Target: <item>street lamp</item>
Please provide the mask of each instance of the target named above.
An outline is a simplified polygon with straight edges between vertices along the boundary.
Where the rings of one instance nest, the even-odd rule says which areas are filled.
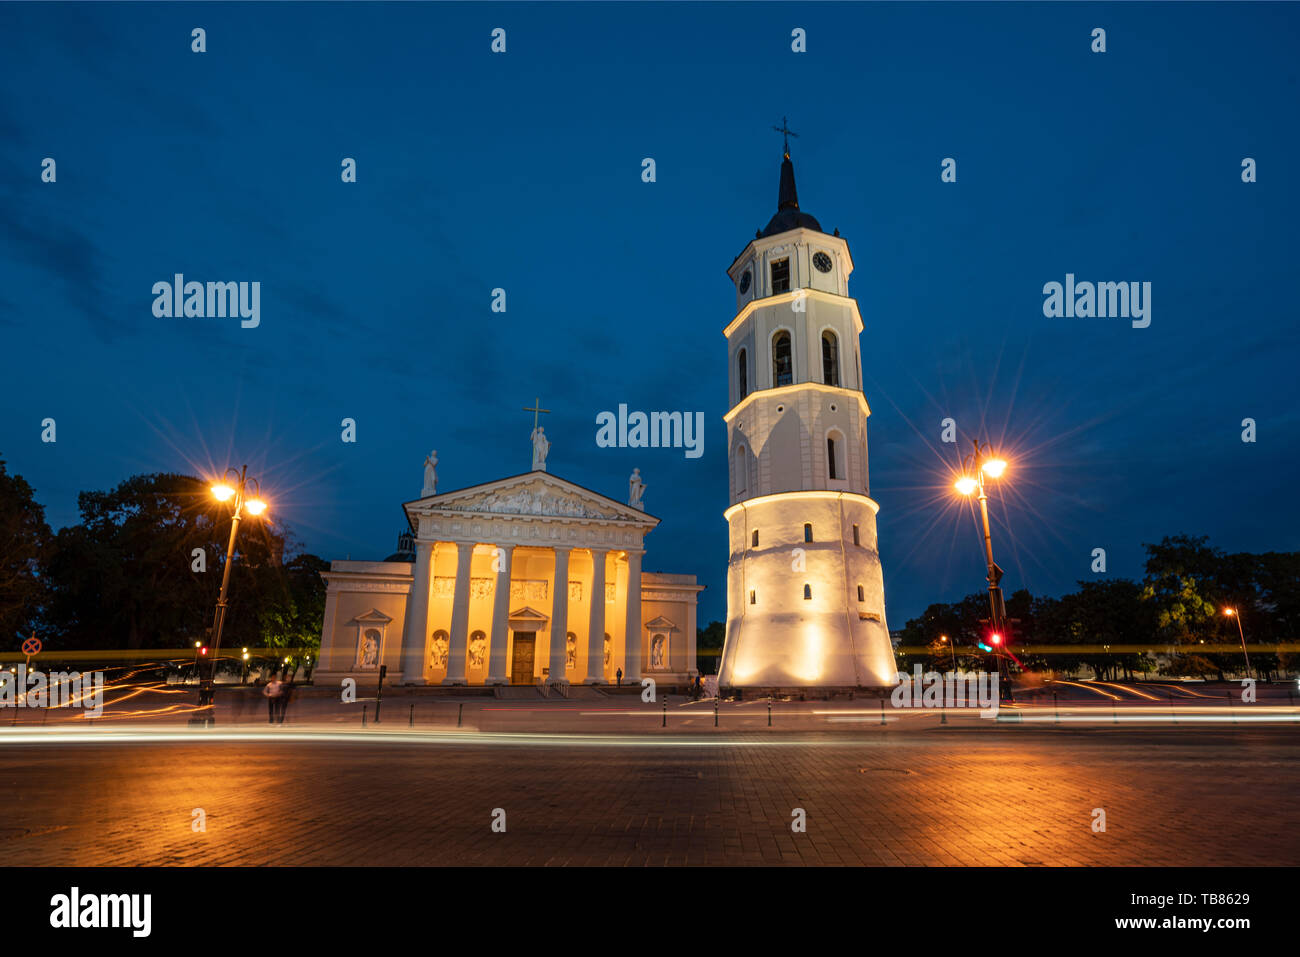
[[[996,658],[1002,689],[1001,695],[1005,701],[1012,701],[1009,670],[1004,656],[1000,653],[1001,637],[1005,632],[1005,612],[1000,585],[1003,572],[993,560],[985,478],[1000,479],[1008,467],[1006,460],[992,454],[988,446],[974,439],[974,452],[963,460],[963,475],[955,481],[954,486],[961,495],[968,497],[977,491],[981,510],[992,626],[998,648],[991,652]]]
[[[1241,623],[1241,618],[1236,609],[1228,607],[1223,610],[1224,615],[1235,618],[1238,627],[1245,661],[1247,676],[1250,677],[1251,671],[1248,654],[1244,638],[1244,633]]]
[[[214,702],[216,665],[219,655],[222,633],[228,605],[227,595],[238,529],[244,510],[254,516],[262,514],[268,506],[260,497],[260,485],[257,480],[248,478],[246,465],[240,470],[228,469],[223,480],[211,486],[212,495],[220,502],[233,501],[231,529],[220,591],[214,615],[212,630],[212,678],[200,685],[199,705],[212,707]],[[210,710],[206,720],[212,720],[215,712]],[[247,497],[251,489],[252,497]]]
[[[957,666],[955,656],[955,648],[946,635],[940,635],[940,643],[949,645],[952,658],[954,673],[957,669]]]

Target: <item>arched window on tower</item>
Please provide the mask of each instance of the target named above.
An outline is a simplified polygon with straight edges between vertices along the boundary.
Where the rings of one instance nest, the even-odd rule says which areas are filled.
[[[738,351],[737,365],[738,400],[743,400],[747,394],[747,351],[743,348]]]
[[[838,387],[840,383],[838,351],[838,345],[836,336],[831,330],[827,330],[822,333],[823,382],[828,385]]]
[[[791,337],[788,331],[781,330],[774,335],[772,341],[773,383],[774,387],[791,385],[793,381]]]
[[[826,442],[827,448],[827,475],[830,480],[843,480],[847,478],[844,457],[845,442],[841,433],[837,430],[828,431]]]

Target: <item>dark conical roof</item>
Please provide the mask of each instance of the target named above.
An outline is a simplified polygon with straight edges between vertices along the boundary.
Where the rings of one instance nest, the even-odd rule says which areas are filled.
[[[760,234],[760,238],[798,228],[808,228],[823,232],[817,219],[799,209],[793,166],[789,153],[784,154],[781,168],[778,201],[778,210]]]

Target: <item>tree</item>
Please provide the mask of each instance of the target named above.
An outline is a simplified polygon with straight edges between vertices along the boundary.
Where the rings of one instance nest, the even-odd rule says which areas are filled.
[[[30,485],[20,476],[6,472],[4,460],[0,458],[0,647],[16,647],[36,629],[48,595],[41,569],[51,543],[51,532],[45,521],[43,507],[36,502]]]
[[[109,492],[83,492],[78,499],[82,522],[57,533],[49,566],[53,594],[50,619],[60,631],[62,648],[191,648],[196,640],[211,641],[210,628],[223,570],[231,518],[229,507],[214,500],[206,483],[195,477],[173,474],[153,474],[130,477]],[[265,623],[277,639],[305,644],[313,622],[318,637],[324,589],[312,556],[299,556],[288,570],[283,564],[287,535],[266,518],[245,518],[240,527],[230,585],[230,606],[223,632],[224,647],[261,644]],[[196,553],[201,553],[204,571],[195,571]],[[274,604],[277,609],[264,620],[264,611]]]
[[[1219,577],[1225,569],[1224,553],[1208,546],[1206,537],[1181,536],[1165,537],[1159,545],[1144,545],[1148,556],[1143,598],[1153,610],[1156,631],[1164,640],[1182,647],[1171,663],[1171,670],[1177,674],[1203,675],[1214,672],[1221,681],[1227,660],[1224,656],[1196,653],[1196,646],[1219,639],[1215,594],[1225,591]]]
[[[717,674],[725,636],[725,626],[723,622],[713,621],[704,629],[697,629],[697,664],[701,674]]]

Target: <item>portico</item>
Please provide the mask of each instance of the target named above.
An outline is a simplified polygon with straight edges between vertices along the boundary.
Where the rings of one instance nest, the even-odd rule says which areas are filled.
[[[412,554],[404,576],[392,567],[400,563],[333,562],[329,572],[325,631],[318,673],[327,679],[387,663],[390,683],[448,686],[613,683],[620,669],[624,683],[639,683],[654,646],[657,680],[680,681],[693,677],[696,586],[694,576],[642,575],[643,539],[659,519],[546,472],[539,470],[485,484],[422,497],[403,505],[412,533],[407,544]],[[391,602],[381,607],[355,594],[382,585],[389,595],[405,584],[405,606],[396,614]],[[677,658],[666,655],[666,636],[674,631],[693,640],[680,638]]]

